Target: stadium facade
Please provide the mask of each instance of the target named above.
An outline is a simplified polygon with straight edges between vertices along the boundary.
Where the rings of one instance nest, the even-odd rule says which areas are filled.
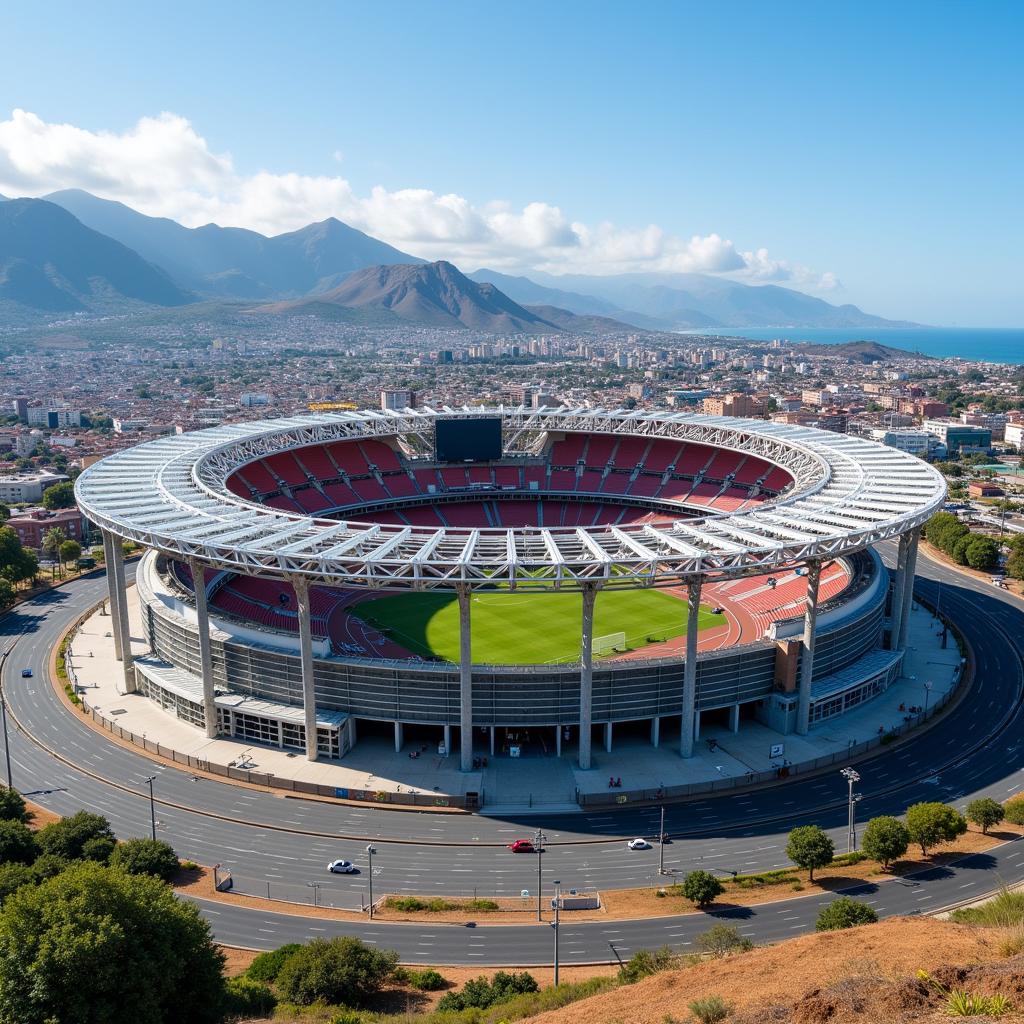
[[[858,438],[760,420],[588,409],[465,408],[322,414],[226,426],[147,442],[96,463],[76,481],[77,501],[104,534],[116,650],[129,691],[139,691],[208,733],[305,750],[308,758],[344,756],[361,728],[387,724],[400,748],[406,729],[432,730],[468,771],[476,751],[492,753],[500,729],[547,735],[556,751],[575,743],[581,768],[590,767],[594,739],[611,749],[616,725],[641,723],[653,743],[677,742],[682,757],[691,757],[703,718],[722,715],[734,730],[753,717],[781,733],[802,733],[883,692],[899,674],[906,638],[920,528],[946,497],[941,475],[911,455]],[[495,665],[474,663],[471,646],[473,599],[492,592],[569,591],[580,594],[579,657],[572,665]],[[368,593],[440,591],[459,603],[458,663],[413,656],[392,638],[352,643],[351,607]],[[594,657],[594,608],[604,591],[669,587],[686,601],[685,646],[657,657],[658,645],[606,657]],[[728,644],[701,650],[698,612],[706,600],[762,608]],[[150,654],[131,658],[122,538],[148,548],[136,576]],[[897,571],[890,576],[872,546],[898,540]]]

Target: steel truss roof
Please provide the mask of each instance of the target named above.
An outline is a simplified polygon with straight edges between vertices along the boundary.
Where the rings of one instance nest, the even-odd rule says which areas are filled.
[[[102,529],[176,557],[196,559],[214,568],[278,577],[298,577],[333,586],[405,590],[505,585],[521,589],[577,589],[586,584],[616,587],[666,586],[696,576],[719,578],[760,574],[788,564],[835,558],[921,526],[942,504],[946,491],[942,475],[912,455],[859,438],[792,425],[736,418],[581,408],[463,408],[307,415],[226,426],[157,439],[117,453],[88,468],[76,481],[75,494],[84,513]],[[399,437],[427,451],[437,418],[471,419],[501,416],[507,456],[535,454],[547,435],[574,432],[672,439],[745,452],[785,469],[795,481],[791,490],[748,511],[706,514],[669,525],[627,524],[616,526],[487,529],[413,527],[317,518],[270,508],[233,495],[224,483],[233,471],[254,459],[302,446],[348,439]]]

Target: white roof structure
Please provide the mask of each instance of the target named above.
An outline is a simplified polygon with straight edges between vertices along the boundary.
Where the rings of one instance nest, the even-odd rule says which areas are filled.
[[[466,407],[320,414],[230,425],[153,440],[110,456],[86,470],[76,481],[76,496],[84,514],[104,530],[182,559],[196,559],[214,568],[344,587],[402,590],[504,585],[522,589],[577,589],[588,583],[608,587],[667,586],[697,575],[719,578],[760,574],[786,565],[848,554],[922,525],[943,503],[947,489],[940,473],[914,456],[856,437],[760,420],[627,410]],[[634,524],[570,527],[485,528],[405,526],[329,519],[274,509],[234,495],[225,485],[230,474],[250,461],[296,447],[367,438],[395,438],[406,455],[430,453],[436,420],[501,417],[506,457],[539,456],[550,434],[579,432],[685,441],[748,453],[787,470],[795,484],[783,494],[740,512],[707,512],[666,525]],[[682,511],[680,503],[662,501],[662,507]]]

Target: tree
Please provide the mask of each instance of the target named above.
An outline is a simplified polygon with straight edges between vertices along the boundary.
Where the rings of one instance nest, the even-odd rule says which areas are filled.
[[[38,843],[44,853],[53,854],[72,860],[82,859],[85,847],[91,839],[102,838],[113,842],[115,837],[107,819],[99,815],[84,811],[80,811],[75,814],[51,823],[42,828],[38,834]]]
[[[58,527],[52,527],[46,531],[43,537],[41,545],[41,551],[54,561],[58,560],[60,547],[68,539],[62,528]]]
[[[23,886],[7,899],[0,914],[0,1021],[37,1024],[59,1021],[68,1024],[113,1024],[133,1020],[150,1024],[219,1024],[224,1009],[223,955],[212,942],[209,927],[194,906],[176,898],[170,887],[150,876],[133,876],[94,864],[79,864],[35,887]]]
[[[21,863],[6,863],[0,865],[0,906],[2,906],[6,899],[24,885],[31,885],[36,883],[37,879],[32,867]]]
[[[703,908],[724,892],[724,887],[718,878],[708,871],[702,870],[694,870],[685,876],[682,886],[684,896],[698,907]]]
[[[82,551],[81,546],[75,539],[68,539],[61,544],[58,550],[58,556],[61,563],[65,565],[80,558]]]
[[[74,486],[72,482],[66,481],[49,486],[43,493],[42,500],[44,507],[48,509],[58,509],[75,507]]]
[[[318,1000],[353,1007],[361,1006],[378,991],[397,966],[398,956],[394,951],[376,950],[350,935],[328,939],[315,939],[290,956],[278,974],[277,985],[285,998],[300,1005],[310,1005]]]
[[[816,920],[816,931],[839,930],[876,922],[879,916],[869,904],[846,897],[840,897],[821,909]]]
[[[151,874],[168,882],[172,880],[179,870],[180,864],[172,847],[164,841],[145,838],[134,838],[117,845],[110,856],[109,862],[111,866],[124,870],[131,874]]]
[[[735,926],[720,924],[716,924],[705,932],[698,935],[696,941],[701,951],[716,957],[722,957],[729,953],[749,951],[753,946],[752,940],[741,934]]]
[[[24,799],[18,791],[9,787],[0,787],[0,820],[15,821],[26,823],[31,820],[32,814],[27,809]]]
[[[834,858],[834,844],[824,831],[816,825],[808,825],[795,828],[790,832],[786,850],[786,856],[798,866],[809,870],[809,880],[813,881],[815,868],[826,867]]]
[[[987,834],[990,827],[997,825],[1004,820],[1005,814],[1003,806],[992,798],[980,798],[970,802],[966,809],[966,816],[969,821],[979,826],[983,834]]]
[[[937,802],[923,802],[911,806],[906,813],[906,822],[911,841],[920,845],[922,855],[926,856],[928,848],[942,842],[951,841],[967,831],[967,822],[953,807]]]
[[[1000,546],[994,539],[984,536],[972,536],[965,549],[964,553],[967,565],[975,569],[983,571],[989,571],[997,567],[999,563]]]
[[[273,950],[262,953],[256,956],[250,964],[245,973],[247,977],[260,982],[275,982],[282,968],[293,953],[302,948],[300,943],[290,943]]]
[[[38,849],[35,836],[32,832],[24,823],[17,821],[0,821],[0,863],[18,863],[26,865],[32,864],[38,853]]]
[[[14,604],[16,597],[16,590],[14,584],[9,580],[0,576],[0,610],[4,610],[10,607]]]
[[[891,863],[906,854],[910,841],[910,834],[905,824],[897,818],[889,816],[881,816],[869,820],[862,836],[862,850],[869,857],[879,862],[883,869],[888,868]]]

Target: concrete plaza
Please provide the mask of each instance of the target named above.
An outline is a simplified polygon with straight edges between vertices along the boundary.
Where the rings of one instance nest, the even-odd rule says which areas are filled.
[[[595,742],[592,770],[582,772],[576,765],[575,744],[563,744],[562,755],[512,757],[488,755],[486,768],[463,774],[457,756],[439,756],[436,741],[422,743],[422,735],[396,752],[393,741],[378,734],[359,736],[355,746],[343,759],[309,762],[301,751],[245,743],[232,739],[208,739],[202,730],[180,720],[143,695],[125,693],[123,671],[115,656],[109,615],[99,609],[85,621],[69,646],[69,664],[79,690],[91,708],[125,729],[174,751],[221,765],[242,765],[256,772],[338,788],[443,795],[482,794],[485,812],[521,812],[530,808],[578,810],[577,795],[607,793],[609,777],[622,778],[622,792],[743,778],[788,764],[797,765],[838,754],[907,723],[907,707],[938,703],[956,685],[961,656],[951,636],[946,650],[940,646],[941,625],[925,608],[915,606],[911,614],[904,673],[885,693],[844,714],[815,725],[806,736],[780,734],[755,721],[744,721],[735,734],[724,724],[702,724],[693,757],[683,760],[678,753],[679,736],[663,728],[658,748],[651,745],[648,734],[621,725],[612,730],[612,752]],[[135,588],[130,589],[128,601],[133,655],[147,654]],[[489,754],[486,734],[478,741],[479,754]]]

